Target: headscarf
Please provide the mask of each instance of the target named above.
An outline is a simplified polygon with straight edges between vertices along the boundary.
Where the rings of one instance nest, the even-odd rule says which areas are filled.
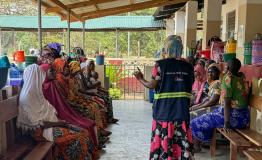
[[[23,87],[20,94],[19,101],[19,109],[18,107],[19,112],[17,122],[18,126],[22,128],[24,130],[32,130],[39,127],[44,124],[42,123],[45,121],[54,122],[58,121],[55,108],[46,100],[43,94],[42,87],[42,85],[46,77],[46,73],[42,70],[41,70],[39,66],[35,64],[32,64],[25,68],[23,77],[24,81]]]
[[[47,45],[51,50],[52,48],[55,54],[55,57],[60,57],[60,54],[62,45],[60,43],[55,42],[47,44]]]
[[[168,57],[179,58],[181,57],[182,53],[183,47],[181,39],[181,37],[175,35],[171,35],[167,37],[164,43],[164,45],[165,53],[168,54]]]
[[[87,66],[90,66],[91,63],[94,63],[94,60],[90,59],[86,61]]]
[[[55,77],[56,77],[55,80],[57,87],[62,95],[66,97],[67,97],[68,93],[68,81],[67,81],[65,76],[63,74],[64,68],[66,64],[66,61],[60,58],[57,58],[54,62],[52,66],[56,74]]]
[[[196,91],[196,97],[195,104],[198,104],[200,100],[202,93],[204,89],[204,87],[206,80],[206,73],[205,69],[201,64],[197,64],[194,69],[195,72],[198,72],[199,76],[199,79],[196,79],[192,87],[192,89],[195,93]]]
[[[197,64],[194,69],[194,72],[198,72],[199,74],[199,81],[202,82],[206,81],[206,72],[204,66],[200,65],[202,64]]]
[[[70,74],[74,74],[81,70],[80,63],[76,61],[73,61],[69,63],[69,66]]]
[[[62,58],[59,58],[55,59],[55,60],[52,66],[53,68],[56,72],[57,73],[62,73],[64,69],[65,64],[66,64],[65,60],[61,59]]]
[[[81,69],[82,69],[88,66],[87,63],[88,62],[82,62],[80,65]]]

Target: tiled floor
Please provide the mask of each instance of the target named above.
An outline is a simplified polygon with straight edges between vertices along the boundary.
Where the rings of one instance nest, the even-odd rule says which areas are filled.
[[[100,160],[146,160],[148,159],[150,143],[151,128],[152,112],[151,104],[147,102],[140,100],[136,101],[126,100],[120,101],[114,101],[113,106],[114,104],[114,116],[120,120],[118,125],[113,125],[109,126],[108,130],[112,131],[114,133],[110,136],[110,140],[101,156]],[[229,155],[229,147],[223,147],[224,149],[220,147],[217,151],[216,160],[227,160]],[[208,149],[203,149],[201,153],[195,154],[195,160],[211,160],[210,155]]]

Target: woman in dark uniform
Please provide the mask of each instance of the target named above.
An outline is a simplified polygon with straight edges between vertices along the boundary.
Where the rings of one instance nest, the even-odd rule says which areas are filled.
[[[150,160],[165,159],[163,160],[175,159],[188,160],[193,159],[193,147],[191,130],[189,127],[190,119],[189,110],[192,86],[194,79],[194,70],[192,65],[181,59],[183,45],[180,37],[171,34],[165,41],[165,53],[168,58],[157,61],[153,70],[153,79],[149,82],[143,78],[143,74],[139,71],[134,73],[135,77],[146,87],[151,89],[155,89],[155,98],[153,106],[153,113],[152,132],[150,154]]]

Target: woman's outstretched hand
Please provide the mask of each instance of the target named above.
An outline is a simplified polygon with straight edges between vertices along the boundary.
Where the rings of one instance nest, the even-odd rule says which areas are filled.
[[[136,71],[133,73],[137,80],[139,80],[143,79],[143,75],[141,71]]]

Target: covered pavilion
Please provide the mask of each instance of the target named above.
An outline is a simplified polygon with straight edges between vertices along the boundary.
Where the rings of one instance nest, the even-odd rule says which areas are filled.
[[[61,20],[67,20],[67,43],[70,44],[70,31],[73,27],[73,23],[77,21],[82,22],[82,32],[85,33],[87,24],[86,20],[129,12],[154,7],[160,7],[154,15],[156,19],[164,19],[166,24],[166,37],[173,34],[180,35],[184,44],[185,52],[186,54],[193,42],[197,40],[198,30],[201,30],[201,34],[203,39],[202,44],[202,48],[206,50],[208,41],[212,36],[216,35],[225,41],[231,36],[230,33],[235,33],[233,34],[238,40],[237,51],[237,57],[243,61],[243,57],[244,43],[252,41],[255,34],[262,31],[262,21],[253,19],[261,15],[262,5],[262,0],[176,0],[85,0],[32,0],[38,4],[38,22],[39,48],[42,48],[42,37],[43,19],[41,15],[42,5],[47,13],[57,13],[61,18]],[[250,128],[254,134],[255,133],[262,134],[262,113],[262,107],[261,103],[262,97],[258,95],[252,95],[253,107],[255,108],[251,108],[251,123]],[[247,65],[242,66],[242,70],[247,76],[248,81],[251,83],[255,79],[257,80],[262,77],[262,70],[261,66],[255,65]],[[230,144],[232,151],[237,151],[237,149],[233,147],[236,144]],[[230,159],[235,160],[237,156],[231,153]],[[258,139],[254,142],[261,141],[261,137],[255,137]],[[70,45],[68,45],[68,51],[70,51]],[[200,28],[201,24],[203,24],[203,28]],[[248,134],[245,138],[250,138]],[[124,154],[125,150],[121,153]]]

